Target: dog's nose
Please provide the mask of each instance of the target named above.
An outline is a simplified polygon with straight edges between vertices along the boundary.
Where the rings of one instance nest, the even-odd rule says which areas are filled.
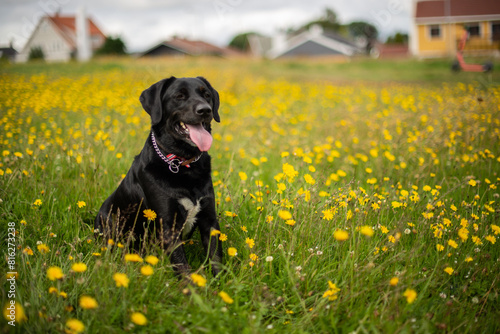
[[[210,114],[212,111],[211,107],[207,104],[201,104],[197,106],[195,111],[197,115],[199,115],[201,116]]]

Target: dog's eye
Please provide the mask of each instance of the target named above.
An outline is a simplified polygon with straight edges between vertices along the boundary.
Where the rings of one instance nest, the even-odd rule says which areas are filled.
[[[211,98],[211,94],[209,92],[205,92],[204,95],[204,96],[206,99],[210,99]]]
[[[185,95],[182,93],[178,93],[175,97],[175,99],[180,100],[181,100],[185,99]]]

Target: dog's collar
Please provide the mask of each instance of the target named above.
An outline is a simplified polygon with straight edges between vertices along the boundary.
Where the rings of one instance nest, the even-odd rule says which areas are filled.
[[[180,166],[184,166],[190,169],[190,164],[197,161],[203,153],[198,156],[194,157],[190,159],[186,159],[173,154],[169,154],[166,156],[161,152],[156,141],[153,131],[151,131],[151,137],[154,149],[160,158],[169,165],[170,171],[174,173],[178,173],[180,169]]]

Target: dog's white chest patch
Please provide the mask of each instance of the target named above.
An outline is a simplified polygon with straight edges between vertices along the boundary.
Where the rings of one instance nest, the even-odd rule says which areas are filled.
[[[196,216],[199,212],[201,208],[200,203],[201,198],[200,200],[199,198],[194,204],[189,198],[182,198],[178,200],[180,201],[179,202],[184,208],[187,212],[187,216],[185,221],[183,224],[182,235],[182,239],[185,239],[186,237],[193,228],[194,225],[196,221]]]

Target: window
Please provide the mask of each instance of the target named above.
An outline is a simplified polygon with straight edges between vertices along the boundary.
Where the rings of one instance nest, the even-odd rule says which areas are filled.
[[[477,37],[481,36],[480,28],[479,23],[471,23],[466,25],[465,24],[465,28],[468,32],[470,37]]]
[[[492,40],[495,41],[500,41],[500,22],[494,22],[491,24]]]
[[[433,38],[440,38],[441,36],[441,30],[439,25],[432,25],[428,28],[430,28],[430,37]]]

